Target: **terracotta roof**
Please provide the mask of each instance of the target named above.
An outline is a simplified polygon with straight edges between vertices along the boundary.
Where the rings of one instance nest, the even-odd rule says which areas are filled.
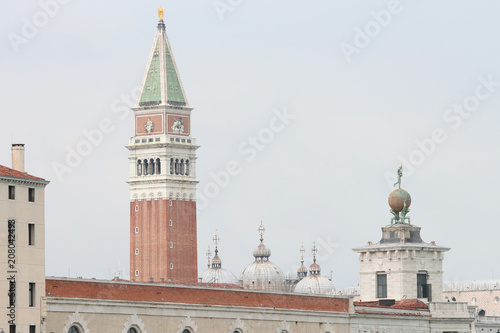
[[[284,309],[337,312],[349,312],[349,298],[291,294],[292,293],[273,293],[258,291],[218,288],[219,289],[194,286],[186,286],[171,284],[141,283],[60,278],[46,278],[46,294],[48,298],[84,299],[138,302],[152,302],[222,306]]]
[[[419,310],[428,310],[428,306],[423,302],[417,299],[413,299],[409,300],[405,300],[397,301],[392,305],[390,306],[386,306],[380,305],[380,301],[361,302],[354,302],[355,307],[356,306],[372,307],[389,308],[396,309]]]
[[[18,178],[30,179],[39,180],[45,181],[45,179],[38,177],[33,176],[23,172],[19,171],[0,165],[0,177],[3,176]]]

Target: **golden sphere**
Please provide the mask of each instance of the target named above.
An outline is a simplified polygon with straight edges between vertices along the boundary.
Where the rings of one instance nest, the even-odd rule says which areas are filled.
[[[410,207],[411,203],[411,198],[410,194],[406,191],[402,189],[397,189],[390,193],[388,200],[389,205],[394,212],[401,212],[404,206],[405,200],[407,209]]]

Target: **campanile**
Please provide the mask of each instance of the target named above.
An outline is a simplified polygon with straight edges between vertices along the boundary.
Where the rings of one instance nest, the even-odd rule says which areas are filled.
[[[189,283],[197,281],[196,180],[196,141],[191,136],[191,109],[186,97],[165,30],[165,24],[163,20],[163,9],[160,9],[157,31],[138,98],[134,109],[134,126],[135,132],[128,145],[130,165],[130,258],[130,279],[140,282],[180,282]]]

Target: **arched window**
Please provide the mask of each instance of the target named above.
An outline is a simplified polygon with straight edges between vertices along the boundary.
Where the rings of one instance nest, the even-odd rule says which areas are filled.
[[[155,173],[155,163],[154,159],[150,159],[149,164],[149,170],[148,174],[150,175],[154,175]]]
[[[182,175],[184,175],[184,161],[185,160],[181,159],[180,164],[180,172],[178,172]]]
[[[137,175],[140,176],[142,175],[142,162],[143,161],[139,160],[137,162]]]
[[[172,157],[170,160],[170,174],[174,174],[174,160]]]
[[[478,313],[478,315],[482,317],[486,315],[486,314],[485,310],[481,309]]]
[[[179,161],[177,158],[175,161],[175,174],[178,175],[179,173]]]
[[[131,327],[127,332],[128,333],[138,333],[138,332],[135,328]]]
[[[159,158],[157,158],[156,161],[156,174],[161,174],[161,163]]]
[[[188,176],[189,174],[189,160],[186,160],[186,165],[185,169],[186,169],[185,175]]]
[[[148,161],[146,158],[143,163],[143,173],[144,175],[148,175]]]
[[[77,327],[73,325],[73,326],[70,327],[68,331],[68,333],[80,333],[80,331]]]
[[[182,333],[191,333],[188,329],[184,329]]]

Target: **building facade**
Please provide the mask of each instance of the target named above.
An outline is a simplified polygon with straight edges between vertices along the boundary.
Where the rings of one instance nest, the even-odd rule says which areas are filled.
[[[34,333],[41,332],[41,322],[42,300],[45,295],[45,252],[44,189],[49,182],[41,178],[30,175],[24,171],[24,144],[13,144],[12,149],[12,168],[5,167],[0,165],[0,238],[0,271],[2,275],[0,282],[0,289],[2,294],[0,310],[0,329],[10,333]]]

